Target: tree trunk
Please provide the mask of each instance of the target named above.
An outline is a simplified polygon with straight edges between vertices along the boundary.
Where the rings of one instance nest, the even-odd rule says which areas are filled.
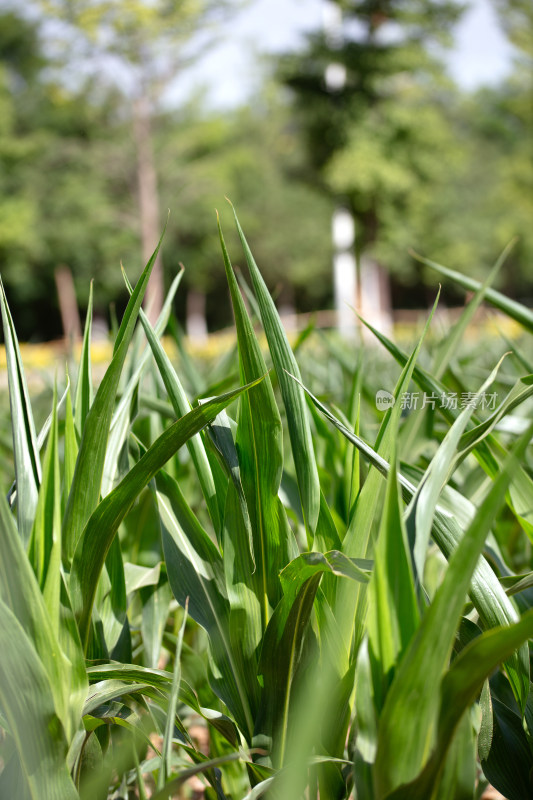
[[[54,275],[57,290],[64,337],[69,346],[71,346],[81,340],[81,326],[77,303],[73,278],[70,269],[66,266],[59,266],[55,271]]]
[[[202,343],[206,341],[208,336],[208,332],[205,312],[206,308],[206,298],[205,293],[191,288],[187,294],[186,325],[187,334],[195,343]]]
[[[160,226],[157,180],[153,152],[149,100],[145,93],[134,101],[133,114],[133,121],[134,135],[137,153],[137,170],[142,251],[143,263],[146,264],[154,251],[161,233]],[[160,253],[154,265],[145,298],[145,307],[150,320],[153,324],[161,312],[164,296],[163,266]]]
[[[359,276],[357,306],[363,318],[370,322],[373,326],[386,335],[390,335],[392,331],[392,309],[389,273],[374,260],[367,255],[368,249],[376,240],[378,235],[379,221],[375,206],[368,211],[358,216],[356,224],[357,229],[356,248]],[[375,342],[374,336],[363,325],[363,338],[370,342]]]
[[[281,285],[277,304],[278,306],[278,311],[282,322],[286,331],[295,331],[297,328],[297,324],[296,311],[294,301],[294,291],[292,285],[289,283],[283,282]]]
[[[392,315],[389,277],[387,272],[375,261],[364,255],[360,259],[360,289],[359,308],[362,317],[369,322],[379,331],[388,336],[392,334]],[[374,335],[363,327],[363,338],[372,343],[376,341]]]

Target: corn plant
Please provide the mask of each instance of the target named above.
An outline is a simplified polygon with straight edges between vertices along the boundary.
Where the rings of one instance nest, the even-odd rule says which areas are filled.
[[[516,574],[498,540],[501,519],[529,541],[533,532],[533,497],[529,445],[533,431],[525,415],[533,388],[528,361],[515,348],[512,372],[505,362],[492,364],[489,376],[474,382],[457,361],[459,346],[475,308],[486,298],[531,332],[532,313],[490,289],[503,257],[482,286],[433,266],[475,292],[459,320],[436,345],[433,365],[421,366],[433,312],[411,354],[374,330],[377,340],[401,367],[388,412],[377,412],[365,363],[378,357],[375,350],[353,352],[326,338],[328,364],[316,362],[317,346],[308,332],[292,347],[235,215],[251,285],[239,285],[219,226],[222,255],[235,319],[237,367],[232,352],[209,381],[183,354],[179,373],[160,342],[180,276],[176,277],[160,320],[153,328],[140,306],[156,253],[130,292],[130,300],[115,339],[113,360],[92,397],[89,311],[74,397],[69,384],[38,437],[11,316],[1,295],[9,375],[16,482],[1,502],[2,584],[0,723],[5,732],[0,786],[7,796],[49,798],[126,796],[129,790],[161,800],[178,794],[192,774],[205,775],[207,798],[336,798],[473,798],[488,779],[511,800],[531,794],[531,711],[528,638],[533,637],[532,574]],[[511,385],[493,412],[481,417],[475,403],[403,413],[401,398],[412,387],[437,398],[451,391],[482,395],[496,385]],[[329,404],[326,369],[346,384],[344,409]],[[210,753],[196,747],[188,729],[196,717],[209,727]],[[262,325],[268,350],[263,354],[255,328]],[[226,391],[228,373],[241,386]],[[150,557],[140,548],[150,535]],[[163,655],[169,669],[157,668]]]
[[[2,774],[5,796],[75,798],[83,785],[84,761],[103,762],[101,726],[119,725],[138,735],[144,732],[136,706],[148,697],[166,712],[173,677],[145,668],[133,668],[134,681],[125,680],[123,667],[91,672],[91,659],[131,661],[130,629],[127,614],[126,574],[116,533],[134,500],[169,458],[228,405],[242,390],[232,391],[190,410],[164,432],[115,486],[102,496],[105,468],[110,452],[120,444],[122,416],[140,376],[136,367],[115,410],[118,385],[146,285],[157,253],[157,249],[133,292],[116,337],[113,358],[95,396],[91,397],[89,345],[90,317],[87,326],[73,412],[70,388],[65,392],[64,457],[60,467],[56,396],[51,415],[38,439],[36,433],[16,337],[2,289],[2,309],[9,374],[15,472],[15,482],[10,498],[17,511],[15,519],[4,495],[0,501],[2,548],[2,634],[3,649],[1,691],[2,725],[9,734],[9,756]],[[142,570],[137,586],[155,582]],[[42,465],[39,442],[48,439]],[[133,708],[115,700],[133,697]],[[188,703],[199,706],[192,692]],[[185,738],[194,758],[195,747]]]

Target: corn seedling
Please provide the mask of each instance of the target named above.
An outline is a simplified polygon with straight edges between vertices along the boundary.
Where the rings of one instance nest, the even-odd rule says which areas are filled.
[[[504,257],[481,286],[432,262],[426,263],[475,294],[452,330],[430,343],[433,311],[411,353],[370,327],[384,352],[306,332],[292,347],[236,217],[251,286],[236,278],[219,224],[222,257],[235,319],[236,345],[217,371],[191,363],[181,339],[179,368],[171,362],[161,342],[181,275],[173,283],[160,318],[153,327],[140,307],[159,245],[134,288],[123,274],[131,296],[115,336],[112,360],[97,388],[91,382],[91,303],[75,383],[54,391],[50,415],[38,434],[15,330],[3,290],[0,295],[10,395],[14,480],[0,495],[0,796],[37,800],[126,797],[187,797],[187,780],[202,775],[206,798],[447,800],[477,797],[488,780],[510,800],[531,797],[533,767],[529,640],[533,635],[533,582],[529,555],[533,532],[533,487],[530,443],[533,378],[517,345],[507,358],[462,356],[462,340],[475,309],[486,299],[532,334],[531,311],[489,287]],[[192,733],[199,723],[208,733],[203,746]],[[261,348],[256,322],[265,333],[266,351]],[[386,411],[374,401],[386,391]],[[418,408],[405,400],[425,397]]]

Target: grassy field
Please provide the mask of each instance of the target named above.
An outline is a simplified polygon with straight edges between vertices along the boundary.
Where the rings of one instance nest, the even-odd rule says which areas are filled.
[[[194,359],[178,336],[171,359],[161,343],[180,276],[176,278],[154,329],[140,308],[154,258],[132,291],[106,367],[95,382],[91,351],[91,312],[77,362],[36,395],[28,390],[20,348],[3,292],[1,298],[10,404],[2,408],[0,431],[5,485],[0,498],[0,797],[42,800],[193,797],[201,786],[206,798],[457,800],[480,797],[490,781],[509,800],[532,797],[533,733],[529,640],[533,635],[533,535],[531,311],[490,289],[500,263],[482,286],[434,264],[436,272],[473,293],[460,316],[444,331],[432,321],[438,297],[416,342],[376,335],[375,346],[345,342],[309,327],[290,342],[237,222],[249,270],[245,304],[221,236],[221,268],[225,268],[235,316],[235,337],[222,353]],[[517,336],[468,337],[473,317],[484,301],[497,308]]]

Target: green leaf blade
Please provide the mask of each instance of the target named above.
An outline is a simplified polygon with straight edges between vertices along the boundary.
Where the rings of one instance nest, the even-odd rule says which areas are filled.
[[[118,485],[98,506],[88,521],[78,542],[73,558],[70,584],[74,610],[79,621],[80,635],[85,649],[88,644],[91,613],[99,577],[108,551],[118,528],[137,496],[175,452],[192,436],[212,421],[220,411],[251,386],[245,386],[224,394],[192,410],[166,430]]]
[[[64,559],[70,564],[79,539],[86,524],[98,504],[100,496],[107,444],[118,384],[141,304],[162,240],[161,238],[156,249],[145,268],[127,305],[115,342],[113,358],[101,382],[93,402],[85,420],[74,474],[64,516],[62,538]]]
[[[38,494],[41,478],[41,467],[34,420],[17,338],[12,318],[7,302],[3,285],[0,279],[0,306],[3,324],[8,376],[16,483],[18,530],[26,546],[31,535],[38,498]]]
[[[396,788],[414,779],[425,765],[436,742],[440,680],[446,668],[467,591],[487,534],[495,514],[501,506],[519,456],[524,452],[533,431],[533,425],[520,440],[504,470],[500,473],[451,559],[444,579],[423,619],[417,634],[401,662],[388,694],[380,721],[374,775],[378,798],[385,798]]]
[[[296,546],[284,517],[284,511],[278,499],[278,494],[283,466],[282,424],[269,375],[265,379],[241,398],[239,409],[237,439],[241,476],[251,521],[256,578],[253,583],[260,599],[263,631],[266,627],[270,616],[270,608],[275,608],[281,596],[281,589],[278,574],[296,554]],[[232,267],[219,223],[219,232],[226,272],[234,313],[238,341],[241,378],[242,382],[249,382],[265,374],[267,369]],[[249,566],[243,558],[242,563],[235,576],[235,583],[242,581],[250,583],[246,576]]]
[[[80,800],[68,771],[66,764],[67,743],[64,730],[57,713],[47,673],[30,640],[10,608],[0,598],[0,613],[2,620],[0,627],[0,647],[2,654],[0,661],[0,701],[14,739],[32,800]]]
[[[320,508],[320,487],[315,455],[304,394],[300,387],[286,373],[294,374],[300,380],[299,369],[274,303],[260,273],[234,211],[236,224],[252,279],[253,286],[260,312],[272,359],[279,383],[287,416],[289,433],[305,521],[311,533],[315,530]]]

